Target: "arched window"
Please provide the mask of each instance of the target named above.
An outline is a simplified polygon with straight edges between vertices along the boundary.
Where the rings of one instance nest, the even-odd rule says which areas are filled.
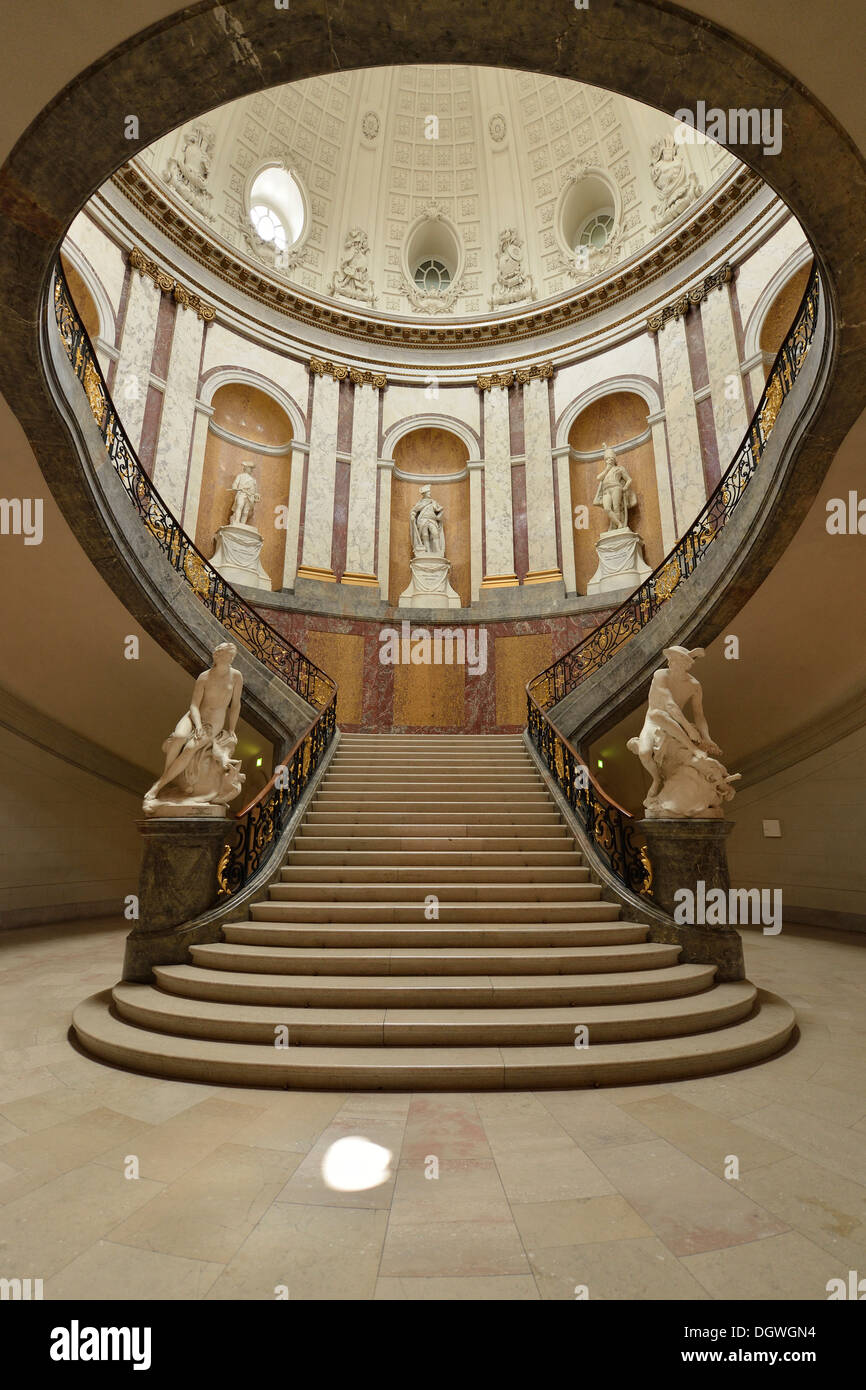
[[[579,232],[574,249],[585,247],[598,250],[602,249],[608,241],[614,225],[614,215],[612,209],[593,213],[584,223]]]
[[[250,188],[250,219],[256,231],[263,241],[273,243],[278,251],[284,251],[299,240],[304,230],[306,215],[304,196],[294,176],[281,166],[271,166],[263,169],[255,178]]]

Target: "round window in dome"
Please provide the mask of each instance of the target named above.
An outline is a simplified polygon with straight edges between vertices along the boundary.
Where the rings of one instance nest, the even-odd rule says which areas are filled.
[[[441,294],[447,290],[451,282],[451,276],[447,267],[440,261],[432,257],[421,262],[416,268],[414,274],[415,285],[425,294]]]
[[[249,187],[249,215],[254,228],[263,241],[273,244],[278,251],[283,251],[298,242],[304,232],[306,221],[306,208],[304,196],[297,181],[289,171],[278,165],[272,165],[260,170]]]
[[[575,246],[575,250],[581,247],[586,247],[600,251],[606,244],[611,234],[614,223],[614,216],[611,210],[592,214],[584,224],[579,233]]]

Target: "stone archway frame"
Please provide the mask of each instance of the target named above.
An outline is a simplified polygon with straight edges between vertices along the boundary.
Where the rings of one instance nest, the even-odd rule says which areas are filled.
[[[765,355],[760,346],[760,338],[766,318],[775,299],[797,272],[813,260],[813,248],[807,244],[799,247],[779,266],[760,294],[744,327],[742,373],[750,379],[753,398],[757,401],[763,390],[766,372],[772,365],[772,356]]]
[[[116,360],[118,355],[117,332],[117,315],[104,284],[94,268],[75,242],[68,237],[64,240],[62,251],[64,257],[80,276],[92,298],[99,318],[99,335],[93,347],[111,360]],[[107,367],[102,363],[104,375],[108,378]]]
[[[492,25],[487,0],[464,0],[457,14],[438,0],[418,0],[408,24],[402,0],[384,0],[374,15],[364,6],[323,7],[315,0],[294,0],[290,16],[257,0],[204,1],[150,27],[114,49],[68,84],[30,125],[0,171],[0,295],[4,324],[0,353],[0,385],[31,441],[47,481],[79,540],[127,606],[138,609],[148,630],[195,671],[201,656],[179,640],[171,616],[143,599],[127,565],[117,565],[111,534],[43,371],[51,270],[65,230],[92,193],[131,156],[123,119],[132,110],[139,116],[142,147],[196,116],[256,91],[314,75],[375,65],[426,63],[432,51],[451,62],[531,70],[607,88],[670,113],[701,101],[724,108],[782,108],[785,114],[784,147],[776,158],[744,145],[735,150],[789,205],[815,248],[824,286],[829,362],[819,398],[811,402],[812,429],[798,433],[784,490],[767,510],[763,523],[736,567],[738,603],[755,590],[796,533],[841,442],[866,402],[866,164],[848,134],[802,84],[756,48],[702,17],[656,0],[605,0],[581,10],[568,3],[528,8],[519,0],[504,0]],[[624,714],[640,697],[611,700]],[[706,610],[702,626],[710,633],[714,619]]]

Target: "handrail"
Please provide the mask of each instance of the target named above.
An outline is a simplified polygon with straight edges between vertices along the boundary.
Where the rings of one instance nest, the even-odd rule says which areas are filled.
[[[542,709],[549,709],[604,664],[655,616],[683,581],[691,575],[736,508],[757,467],[786,395],[792,388],[810,346],[816,325],[820,278],[814,266],[793,326],[775,359],[754,416],[729,467],[698,516],[658,567],[611,615],[568,652],[528,682],[526,688]]]
[[[264,789],[237,815],[219,870],[219,889],[223,896],[235,893],[262,865],[332,739],[336,726],[337,683],[264,620],[210,564],[174,517],[144,469],[118,415],[88,335],[73,300],[59,259],[55,267],[54,294],[55,319],[69,360],[86,393],[90,409],[104,441],[109,458],[146,527],[178,573],[232,637],[237,638],[255,657],[318,711]]]
[[[218,621],[267,667],[313,707],[323,711],[337,689],[336,683],[258,614],[214,568],[177,521],[143,467],[127,435],[109,393],[99,362],[72,298],[60,261],[55,266],[54,296],[55,316],[66,353],[85,391],[94,418],[105,443],[109,458],[145,525],[167,557],[173,568],[186,580],[196,597],[208,608]]]
[[[644,628],[694,570],[733,513],[758,466],[786,395],[792,388],[814,337],[821,280],[815,265],[788,336],[776,356],[754,416],[729,468],[690,528],[643,584],[586,638],[526,684],[528,734],[581,823],[615,875],[636,893],[649,894],[653,874],[646,850],[638,844],[634,818],[599,786],[577,749],[545,713],[602,666],[635,635]]]

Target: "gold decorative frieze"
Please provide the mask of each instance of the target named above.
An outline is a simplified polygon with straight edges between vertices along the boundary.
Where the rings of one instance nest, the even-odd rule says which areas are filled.
[[[349,378],[356,385],[369,385],[378,390],[384,389],[387,385],[387,378],[385,374],[381,373],[373,372],[369,370],[352,367],[349,372]]]
[[[507,389],[514,384],[516,371],[512,370],[479,376],[476,380],[477,389],[482,392],[496,388]]]
[[[132,269],[151,278],[162,293],[170,293],[181,307],[193,309],[200,318],[206,322],[214,320],[216,312],[214,307],[206,303],[196,294],[159,267],[157,262],[148,257],[137,247],[132,247],[129,253],[129,263]]]
[[[504,371],[483,375],[476,378],[477,389],[482,392],[496,388],[506,389],[514,384],[525,384],[534,379],[547,379],[552,378],[554,371],[553,362],[546,362],[524,367],[513,367]]]
[[[647,331],[654,334],[661,330],[669,319],[684,317],[692,306],[699,304],[706,299],[712,290],[732,281],[734,277],[733,267],[727,262],[723,267],[709,275],[697,286],[685,292],[647,320]]]
[[[551,379],[554,374],[553,362],[549,361],[542,363],[534,364],[529,367],[518,367],[515,372],[515,379],[518,384],[527,384],[534,379]]]
[[[331,375],[336,381],[341,381],[347,378],[350,370],[346,364],[335,363],[330,360],[323,360],[312,356],[309,361],[309,369],[312,374],[318,376]]]

